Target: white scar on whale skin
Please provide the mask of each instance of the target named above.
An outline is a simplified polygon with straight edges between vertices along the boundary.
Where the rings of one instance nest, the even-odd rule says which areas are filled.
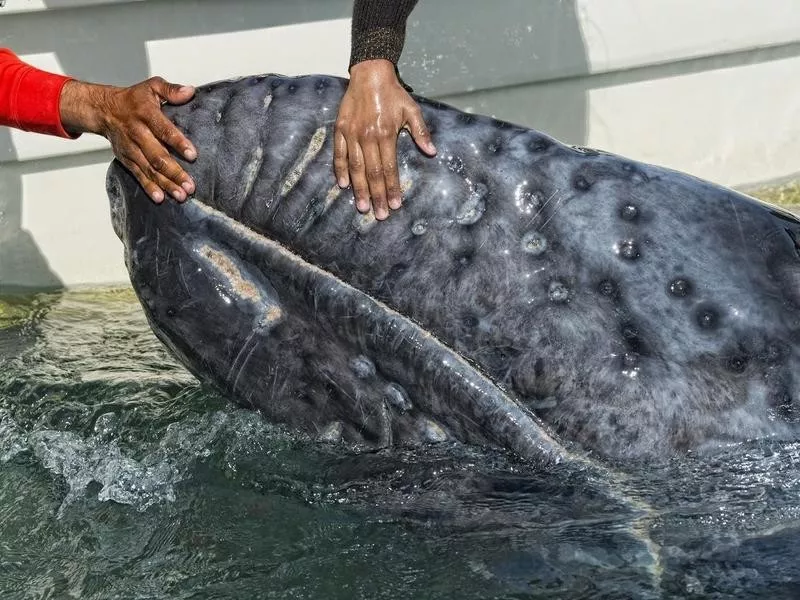
[[[283,315],[282,310],[263,295],[257,286],[246,278],[232,260],[224,253],[208,245],[202,245],[196,252],[228,283],[229,291],[240,299],[258,303],[266,306],[259,326],[271,325],[278,321]]]
[[[338,184],[334,184],[328,192],[326,196],[325,202],[323,210],[323,214],[328,211],[335,201],[340,197],[343,190]]]
[[[317,155],[323,147],[327,134],[326,127],[322,126],[316,130],[311,139],[308,147],[305,153],[297,163],[292,168],[282,186],[280,194],[284,198],[294,187],[305,171],[308,165]]]
[[[244,174],[245,186],[242,195],[242,199],[245,200],[250,194],[259,172],[263,161],[263,148],[259,144],[256,148],[250,160],[245,168]]]

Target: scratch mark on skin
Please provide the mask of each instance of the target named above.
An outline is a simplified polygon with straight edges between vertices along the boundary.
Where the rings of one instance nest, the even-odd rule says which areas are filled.
[[[160,230],[156,228],[156,232],[155,267],[155,276],[156,280],[157,290],[159,294],[161,293],[160,280],[159,262],[160,254],[159,250],[160,244]]]
[[[360,395],[357,395],[355,398],[348,393],[346,389],[342,386],[324,371],[320,371],[321,375],[330,382],[330,384],[347,397],[351,401],[351,406],[361,414],[361,422],[366,424],[366,415],[363,408]]]
[[[746,239],[738,210],[732,199],[729,196],[728,200],[731,207],[733,211],[738,225],[739,231],[743,246],[747,245]]]
[[[320,371],[320,374],[328,380],[331,384],[348,398],[352,401],[354,406],[358,403],[357,399],[352,396],[340,385],[335,380],[331,378],[329,374],[323,371]]]
[[[309,163],[315,158],[322,148],[327,134],[326,128],[323,125],[316,130],[311,139],[308,147],[305,153],[297,163],[293,166],[283,184],[281,189],[280,196],[284,197],[292,190],[304,173]]]
[[[525,225],[526,228],[530,226],[539,216],[545,209],[553,198],[559,193],[557,189],[547,200],[533,216]]]
[[[182,261],[180,258],[178,261],[178,267],[180,279],[184,288],[188,293],[189,289],[188,283],[186,279]]]
[[[318,218],[326,213],[337,199],[340,197],[343,190],[335,183],[327,193],[324,201],[318,202],[316,199],[310,203],[303,216],[298,219],[297,224],[294,228],[295,235],[301,232],[305,232],[315,223]]]
[[[553,210],[548,218],[538,229],[539,231],[543,230],[546,226],[553,218],[559,210],[559,206],[561,202],[569,196],[565,195],[559,198],[554,205]]]
[[[245,367],[252,356],[258,345],[257,343],[250,343],[253,338],[255,334],[259,332],[259,329],[252,332],[243,346],[242,351],[249,344],[252,346],[242,361],[233,384],[232,391],[236,392],[235,391],[238,384],[239,379]],[[237,361],[241,354],[241,350],[238,356],[237,354]]]
[[[362,423],[364,427],[368,422],[368,417],[373,413],[366,413],[363,400],[363,394],[357,393],[355,400],[355,406],[359,412],[361,418],[360,419],[361,425]]]
[[[276,387],[277,378],[278,374],[278,370],[277,365],[273,371],[273,375],[272,382],[270,388],[271,392],[270,393],[270,404],[274,405],[275,401]]]
[[[232,364],[227,377],[228,381],[230,382],[233,376],[233,373],[240,359],[245,352],[253,338],[256,334],[258,330],[253,330],[250,334],[246,339],[239,351]],[[237,377],[237,381],[239,375],[242,373],[240,368]],[[232,389],[235,390],[235,382]]]
[[[255,408],[256,405],[253,403],[252,398],[254,394],[254,390],[252,388],[251,391],[247,393],[246,397],[245,402],[252,407]]]
[[[379,416],[381,431],[382,432],[380,443],[383,447],[388,448],[393,446],[393,433],[392,429],[390,411],[385,401],[381,401],[379,408]]]

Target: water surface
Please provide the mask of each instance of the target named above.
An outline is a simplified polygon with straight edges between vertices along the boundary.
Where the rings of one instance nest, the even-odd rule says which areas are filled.
[[[611,465],[613,475],[600,482],[592,473],[556,468],[542,470],[499,452],[448,444],[415,450],[365,453],[316,442],[264,422],[256,413],[234,407],[212,389],[203,387],[171,357],[150,330],[132,292],[124,289],[0,297],[0,597],[4,599],[443,598],[800,598],[800,445],[772,442],[742,444],[649,466]]]

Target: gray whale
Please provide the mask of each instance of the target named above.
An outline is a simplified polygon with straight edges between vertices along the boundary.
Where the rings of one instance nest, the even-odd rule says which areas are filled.
[[[259,410],[269,419],[329,440],[376,447],[457,440],[506,448],[528,459],[547,461],[593,455],[613,459],[662,457],[710,445],[764,437],[796,437],[800,381],[800,221],[785,211],[686,174],[593,150],[567,146],[539,132],[418,98],[438,149],[436,158],[425,157],[405,133],[397,142],[405,204],[384,223],[356,212],[351,191],[337,188],[332,169],[332,129],[347,80],[331,77],[262,75],[201,86],[189,105],[164,107],[165,113],[192,139],[200,154],[195,163],[180,162],[196,180],[196,194],[184,204],[153,205],[130,174],[115,160],[108,169],[107,186],[114,228],[124,245],[131,281],[154,332],[193,373],[242,405]]]

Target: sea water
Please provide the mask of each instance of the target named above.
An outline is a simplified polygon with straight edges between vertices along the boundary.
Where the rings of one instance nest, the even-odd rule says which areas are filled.
[[[362,452],[305,438],[236,406],[189,374],[153,336],[134,294],[127,288],[0,297],[0,599],[16,599],[431,598],[800,598],[800,444],[760,441],[675,457],[655,465],[608,465],[615,477],[599,482],[593,474],[560,467],[541,468],[489,449],[447,443],[416,449]]]

